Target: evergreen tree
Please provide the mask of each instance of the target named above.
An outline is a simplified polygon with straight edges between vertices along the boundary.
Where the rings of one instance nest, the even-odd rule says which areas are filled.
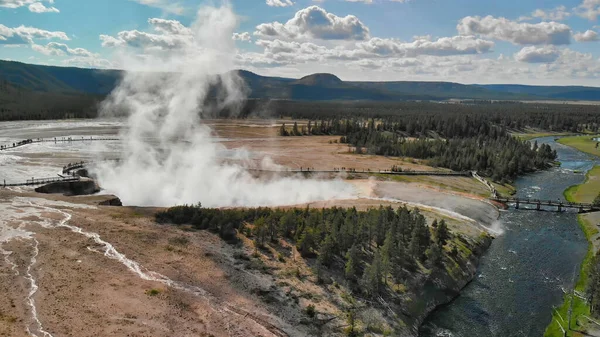
[[[393,250],[395,247],[395,239],[391,228],[387,233],[384,243],[381,249],[381,267],[384,280],[387,285],[387,279],[390,272],[390,267],[392,262],[393,256]]]
[[[442,219],[439,223],[439,225],[434,228],[434,232],[435,234],[434,236],[437,244],[441,247],[443,247],[447,242],[450,238],[450,233],[446,223],[444,219]]]
[[[329,266],[331,263],[334,255],[335,243],[331,235],[327,235],[321,246],[319,250],[319,255],[317,260],[318,264],[326,266]]]
[[[357,245],[353,245],[347,253],[346,255],[345,274],[346,279],[354,281],[358,278],[359,274],[360,262],[359,250]]]
[[[440,245],[434,242],[426,252],[427,258],[430,264],[434,267],[440,266],[441,265],[443,253],[441,248]]]
[[[365,270],[363,277],[363,286],[365,291],[370,297],[374,297],[379,294],[382,288],[382,274],[381,257],[379,253],[380,252],[376,252],[373,259],[371,264]]]
[[[285,124],[284,122],[280,128],[280,136],[289,136],[289,134],[286,128]]]
[[[297,244],[297,248],[302,256],[305,257],[313,256],[316,242],[313,228],[309,228],[305,230]]]
[[[424,223],[424,217],[416,211],[414,212],[418,213],[415,216],[415,225],[411,234],[410,244],[409,248],[412,256],[417,259],[421,260],[424,258],[427,248],[429,248],[430,240],[430,232]]]
[[[265,218],[261,217],[256,220],[255,219],[254,225],[253,234],[255,238],[255,243],[257,247],[263,247],[266,241],[268,234],[267,230],[267,226],[265,222]]]

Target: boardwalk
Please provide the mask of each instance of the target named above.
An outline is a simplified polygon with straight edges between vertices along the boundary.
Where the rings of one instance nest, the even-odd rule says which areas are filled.
[[[39,143],[66,143],[81,142],[104,141],[119,141],[121,138],[101,137],[77,137],[79,138],[67,137],[44,139],[40,138],[36,139],[29,139],[23,140],[10,144],[4,145],[0,145],[0,151],[3,151],[13,149],[24,146]]]
[[[7,183],[5,179],[0,187],[5,187],[28,186],[43,185],[58,182],[70,182],[79,181],[81,177],[75,176],[72,177],[41,178],[35,179],[29,179],[25,182],[17,183]]]
[[[348,169],[320,170],[304,169],[297,170],[299,169],[282,170],[248,169],[246,170],[253,172],[284,173],[295,173],[316,174],[347,173],[354,173],[393,175],[416,175],[439,176],[460,176],[471,177],[473,173],[468,171],[463,172],[433,171],[402,171],[398,172],[394,171],[378,170],[372,170],[368,169],[364,170]],[[63,167],[63,174],[67,174],[74,170],[84,168],[92,162],[86,162],[82,161],[75,163],[70,163]]]
[[[284,173],[295,173],[318,174],[344,173],[357,174],[371,174],[394,175],[421,176],[457,176],[472,177],[472,172],[458,172],[436,171],[403,171],[395,172],[397,171],[374,170],[367,169],[363,170],[350,169],[320,170],[298,169],[284,170],[275,170],[253,169],[247,169],[251,172],[261,172]]]
[[[489,199],[497,202],[508,205],[514,205],[516,209],[519,209],[521,205],[532,205],[536,206],[535,210],[542,210],[542,206],[556,207],[557,211],[561,212],[565,209],[576,209],[580,213],[584,213],[600,211],[600,207],[587,203],[575,203],[559,201],[531,199],[524,198],[504,197],[496,197]]]

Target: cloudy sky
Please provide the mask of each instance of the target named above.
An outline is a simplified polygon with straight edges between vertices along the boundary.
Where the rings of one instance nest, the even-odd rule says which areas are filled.
[[[474,83],[573,84],[600,86],[600,0],[318,0],[230,0],[231,5],[239,18],[239,26],[231,36],[237,48],[236,67],[247,69],[263,75],[298,77],[317,72],[331,72],[346,80],[426,80]],[[117,56],[122,49],[133,50],[139,55],[158,50],[173,52],[190,44],[194,38],[189,28],[200,6],[220,2],[196,0],[0,0],[0,59],[52,65],[103,68],[126,68]]]

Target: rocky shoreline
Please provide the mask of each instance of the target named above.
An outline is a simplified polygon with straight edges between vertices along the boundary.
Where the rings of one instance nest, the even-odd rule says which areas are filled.
[[[433,282],[441,285],[435,288],[429,295],[435,299],[425,308],[422,315],[416,320],[416,324],[413,327],[415,334],[414,336],[418,336],[418,331],[420,327],[435,310],[446,305],[451,303],[454,299],[458,297],[463,289],[475,278],[480,260],[487,251],[493,241],[493,237],[489,235],[482,235],[478,241],[474,242],[473,253],[460,270],[460,272],[454,277],[448,274],[442,275]]]

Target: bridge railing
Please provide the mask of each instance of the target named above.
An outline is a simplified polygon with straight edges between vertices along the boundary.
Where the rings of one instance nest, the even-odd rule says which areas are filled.
[[[546,200],[526,198],[517,198],[511,197],[513,198],[490,198],[490,200],[496,201],[504,203],[515,203],[526,204],[552,206],[572,207],[595,208],[600,208],[590,203],[577,203],[565,201]]]
[[[26,182],[16,183],[7,183],[5,179],[0,186],[5,187],[27,186],[38,185],[42,185],[57,182],[68,182],[79,181],[80,177],[54,177],[50,178],[34,178],[26,180]]]
[[[8,150],[27,145],[37,143],[48,143],[53,142],[51,143],[66,142],[78,142],[101,141],[117,141],[121,138],[107,137],[95,137],[97,138],[91,137],[88,138],[84,137],[79,138],[69,137],[62,137],[58,138],[44,139],[45,138],[29,139],[23,140],[4,145],[0,145],[0,151]]]

